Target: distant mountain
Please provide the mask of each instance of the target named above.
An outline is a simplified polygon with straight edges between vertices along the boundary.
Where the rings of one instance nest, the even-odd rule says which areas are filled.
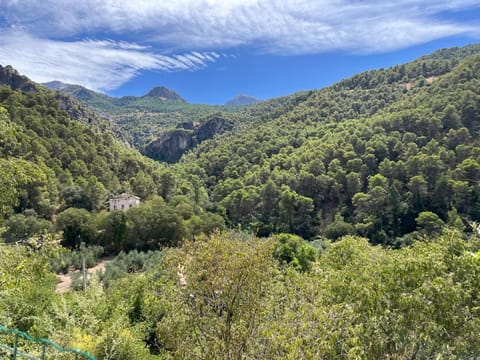
[[[155,87],[153,88],[146,94],[142,97],[148,97],[157,98],[161,100],[171,100],[175,101],[186,102],[179,94],[172,90],[162,86],[158,86],[160,87]]]
[[[77,99],[103,112],[112,110],[117,107],[123,107],[131,105],[139,107],[135,102],[140,102],[144,104],[146,99],[149,102],[157,100],[166,101],[166,100],[186,103],[186,102],[179,94],[174,91],[162,86],[152,88],[148,93],[142,96],[126,96],[119,98],[112,97],[105,94],[93,91],[80,85],[64,83],[60,81],[52,81],[41,84],[51,89],[67,93],[73,96]]]
[[[46,82],[41,84],[53,90],[60,90],[60,91],[67,88],[71,86],[78,86],[64,83],[60,81],[49,81],[51,82]]]
[[[240,106],[251,105],[262,101],[257,98],[250,96],[251,95],[240,94],[225,103],[225,106]]]
[[[174,129],[180,124],[185,123],[199,124],[205,122],[207,117],[220,111],[233,112],[239,111],[237,108],[199,104],[189,104],[176,92],[163,86],[154,87],[149,92],[142,96],[124,96],[119,98],[96,92],[79,85],[69,84],[58,81],[52,81],[42,85],[57,91],[59,95],[64,93],[72,96],[76,99],[90,107],[110,120],[122,132],[128,135],[129,142],[133,143],[139,150],[144,151],[146,145],[162,137],[162,134]]]
[[[53,90],[65,92],[72,95],[76,98],[81,101],[97,101],[100,99],[104,101],[114,100],[107,95],[100,93],[94,91],[86,88],[80,85],[71,84],[67,84],[60,81],[54,81],[41,84]]]
[[[74,84],[70,84],[64,83],[60,81],[52,81],[41,84],[53,90],[59,91],[68,94],[72,96],[76,99],[103,113],[110,110],[115,108],[117,106],[117,102],[121,101],[121,99],[114,98],[104,94],[91,90],[80,85]]]

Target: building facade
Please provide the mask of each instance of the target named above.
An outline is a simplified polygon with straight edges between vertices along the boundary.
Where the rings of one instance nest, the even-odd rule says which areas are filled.
[[[119,195],[109,199],[109,210],[111,211],[118,210],[122,210],[124,211],[128,209],[139,205],[140,203],[140,198],[136,196],[127,193],[123,193]]]

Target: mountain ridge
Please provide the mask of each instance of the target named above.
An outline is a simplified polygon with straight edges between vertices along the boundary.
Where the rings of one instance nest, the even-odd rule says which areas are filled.
[[[235,96],[223,104],[226,106],[243,106],[252,105],[256,103],[261,102],[261,100],[255,97],[245,94],[240,94]]]
[[[68,93],[76,97],[80,100],[87,101],[95,100],[95,98],[102,98],[116,104],[117,106],[121,106],[127,104],[132,101],[143,98],[154,98],[160,100],[169,100],[173,101],[186,102],[178,93],[164,86],[156,86],[151,89],[145,94],[140,96],[128,95],[118,97],[114,97],[88,88],[81,85],[65,83],[59,80],[49,81],[41,84],[51,89]]]
[[[480,205],[475,199],[480,196],[480,187],[473,182],[462,183],[465,174],[480,168],[475,156],[478,140],[473,136],[479,129],[480,96],[478,92],[480,45],[465,49],[444,50],[429,57],[393,67],[361,73],[321,90],[309,92],[307,97],[287,110],[246,127],[202,143],[181,160],[186,169],[203,168],[210,196],[225,208],[230,227],[240,226],[265,236],[277,231],[292,232],[309,239],[318,234],[334,239],[340,234],[361,234],[373,242],[391,246],[402,246],[408,244],[425,214],[441,223],[451,221],[455,210],[460,216],[480,220]],[[373,205],[379,196],[375,191],[385,194],[385,203]],[[266,103],[251,106],[248,111],[259,111]],[[460,191],[471,194],[472,198],[460,200]],[[287,203],[291,205],[292,213],[283,210]],[[446,191],[448,201],[442,200],[441,191]]]
[[[55,98],[61,110],[65,110],[72,119],[80,121],[84,123],[97,126],[104,130],[110,128],[109,122],[93,111],[81,101],[65,93],[56,91],[58,92],[53,92]],[[34,82],[26,76],[23,75],[9,65],[5,66],[0,65],[0,85],[6,86],[13,90],[18,90],[24,93],[28,93],[32,92],[39,93],[50,93],[50,89],[40,84]],[[123,137],[119,132],[115,133],[121,138]]]
[[[162,86],[157,86],[153,88],[146,94],[142,97],[148,97],[157,98],[161,100],[169,100],[182,102],[186,102],[186,100],[181,97],[178,93],[166,87]]]

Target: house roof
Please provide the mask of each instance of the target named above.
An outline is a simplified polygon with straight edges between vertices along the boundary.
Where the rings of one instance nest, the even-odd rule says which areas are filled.
[[[113,197],[109,199],[112,200],[132,200],[130,199],[140,200],[140,198],[136,196],[127,193],[123,193],[121,194]]]

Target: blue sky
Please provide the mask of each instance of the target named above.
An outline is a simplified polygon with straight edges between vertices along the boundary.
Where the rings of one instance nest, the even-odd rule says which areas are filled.
[[[237,94],[248,94],[264,99],[289,94],[297,91],[324,87],[361,71],[404,63],[440,48],[466,45],[480,41],[480,2],[468,0],[438,0],[434,1],[400,0],[395,1],[365,0],[350,1],[340,0],[160,0],[75,0],[0,0],[0,64],[13,66],[37,82],[56,80],[78,84],[116,96],[145,94],[151,87],[163,85],[175,90],[190,102],[216,104],[223,103]]]

